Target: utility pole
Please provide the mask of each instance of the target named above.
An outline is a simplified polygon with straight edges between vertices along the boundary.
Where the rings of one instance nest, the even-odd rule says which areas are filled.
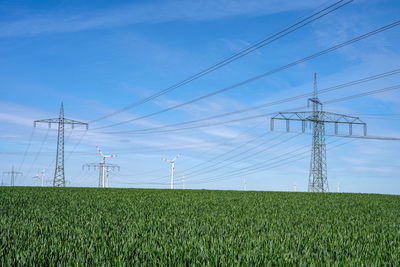
[[[315,72],[314,77],[314,89],[313,98],[308,98],[308,103],[311,102],[313,106],[313,110],[310,112],[280,112],[271,118],[271,130],[274,130],[274,120],[286,120],[286,130],[290,131],[290,121],[300,121],[302,124],[302,132],[304,133],[308,122],[312,127],[312,133],[313,131],[312,143],[308,189],[309,192],[329,192],[327,173],[326,146],[325,139],[325,124],[333,124],[335,128],[335,135],[338,135],[338,130],[339,124],[348,125],[349,135],[352,135],[353,129],[353,125],[358,125],[363,126],[364,137],[367,133],[367,125],[358,117],[351,116],[323,111],[323,103],[318,99],[317,76]]]
[[[12,170],[8,172],[3,172],[3,176],[5,175],[9,175],[10,177],[10,185],[13,186],[15,185],[15,179],[18,175],[22,176],[23,174],[22,172],[14,171],[14,166],[12,166]]]
[[[60,112],[58,118],[39,120],[34,120],[34,127],[36,127],[37,123],[47,123],[49,128],[51,128],[51,124],[58,124],[58,137],[57,142],[56,163],[53,184],[54,187],[65,187],[66,183],[65,181],[64,162],[64,130],[66,124],[70,124],[73,130],[75,125],[81,125],[86,126],[86,130],[88,130],[88,124],[86,123],[73,120],[65,118],[64,113],[63,103],[61,103]]]
[[[111,164],[100,162],[102,163],[87,163],[82,166],[83,171],[86,167],[89,171],[91,167],[92,168],[95,170],[98,169],[99,171],[99,182],[98,187],[100,188],[104,188],[106,183],[108,188],[109,186],[109,174],[111,171],[120,170],[120,166],[116,164]]]

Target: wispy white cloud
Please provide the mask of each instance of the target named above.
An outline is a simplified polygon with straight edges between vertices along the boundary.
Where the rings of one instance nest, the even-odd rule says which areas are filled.
[[[45,11],[33,14],[28,14],[23,18],[18,20],[2,23],[0,26],[0,37],[21,36],[29,36],[47,33],[70,32],[108,27],[112,27],[143,23],[159,23],[171,21],[203,21],[221,19],[237,16],[259,16],[294,10],[309,8],[315,6],[317,1],[281,1],[275,0],[271,1],[253,0],[248,1],[238,0],[220,0],[216,1],[208,0],[203,1],[171,1],[154,4],[137,4],[122,6],[109,10],[81,11],[82,12],[70,11],[61,11],[51,12]]]

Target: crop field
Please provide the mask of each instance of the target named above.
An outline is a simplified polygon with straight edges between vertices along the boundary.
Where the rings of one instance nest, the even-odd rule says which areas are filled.
[[[313,194],[305,193],[230,191],[110,189],[0,187],[0,253],[1,265],[40,265],[45,266],[58,264],[67,265],[131,265],[135,264],[154,265],[264,265],[289,264],[308,265],[312,263],[319,265],[348,263],[355,265],[372,264],[400,265],[400,196],[357,194]]]

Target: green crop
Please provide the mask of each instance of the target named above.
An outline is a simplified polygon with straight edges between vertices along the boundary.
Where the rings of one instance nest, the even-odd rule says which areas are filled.
[[[0,187],[0,257],[1,265],[51,266],[56,265],[196,265],[309,265],[400,265],[400,196],[360,194],[336,194],[234,191],[106,189],[68,188],[36,188]]]

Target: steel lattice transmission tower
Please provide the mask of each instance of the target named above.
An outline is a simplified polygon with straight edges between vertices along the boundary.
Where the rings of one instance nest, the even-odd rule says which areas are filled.
[[[111,171],[120,170],[120,166],[116,164],[102,163],[87,163],[82,166],[83,171],[86,167],[89,171],[91,167],[95,170],[98,169],[99,171],[99,180],[98,187],[101,188],[109,187],[109,174]]]
[[[18,175],[22,176],[23,174],[22,172],[16,171],[14,170],[14,166],[12,166],[12,170],[8,172],[3,172],[3,176],[5,175],[9,175],[10,177],[10,186],[14,186],[15,184],[15,179]],[[3,186],[3,182],[2,180],[2,184]]]
[[[323,103],[318,99],[317,77],[314,73],[314,92],[313,97],[308,99],[308,103],[312,102],[313,110],[310,112],[280,112],[271,118],[271,130],[274,130],[274,120],[286,120],[286,130],[290,132],[290,121],[300,121],[302,124],[302,132],[304,133],[308,122],[312,127],[312,142],[308,188],[308,192],[329,192],[327,173],[326,145],[325,138],[325,124],[334,124],[335,128],[335,135],[339,134],[338,133],[339,124],[348,125],[349,135],[352,135],[353,129],[353,125],[359,125],[363,126],[363,131],[364,137],[367,133],[367,125],[358,117],[351,116],[323,111]]]
[[[109,187],[109,174],[110,172],[115,170],[116,169],[120,170],[120,166],[119,165],[106,163],[106,158],[110,158],[117,157],[117,155],[104,155],[98,146],[96,146],[103,160],[99,163],[87,163],[81,167],[83,170],[86,166],[87,167],[89,171],[91,166],[95,169],[98,168],[99,170],[99,187],[101,188],[105,188],[107,183],[107,187]]]
[[[325,126],[323,110],[323,106],[318,97],[318,90],[317,86],[316,73],[314,73],[314,97],[309,99],[313,106],[312,123],[312,129],[313,133],[311,154],[310,167],[309,179],[308,184],[308,192],[328,192],[329,188],[327,176],[326,144],[325,139]]]
[[[64,162],[64,132],[66,124],[70,124],[73,130],[75,125],[82,125],[86,126],[86,130],[88,130],[88,124],[81,122],[65,118],[64,113],[63,103],[61,103],[60,112],[58,118],[51,119],[37,120],[34,121],[34,127],[36,127],[37,123],[47,123],[49,128],[51,128],[51,124],[57,123],[58,125],[57,151],[56,154],[56,164],[54,177],[53,184],[54,187],[65,187],[66,183],[65,181]]]

